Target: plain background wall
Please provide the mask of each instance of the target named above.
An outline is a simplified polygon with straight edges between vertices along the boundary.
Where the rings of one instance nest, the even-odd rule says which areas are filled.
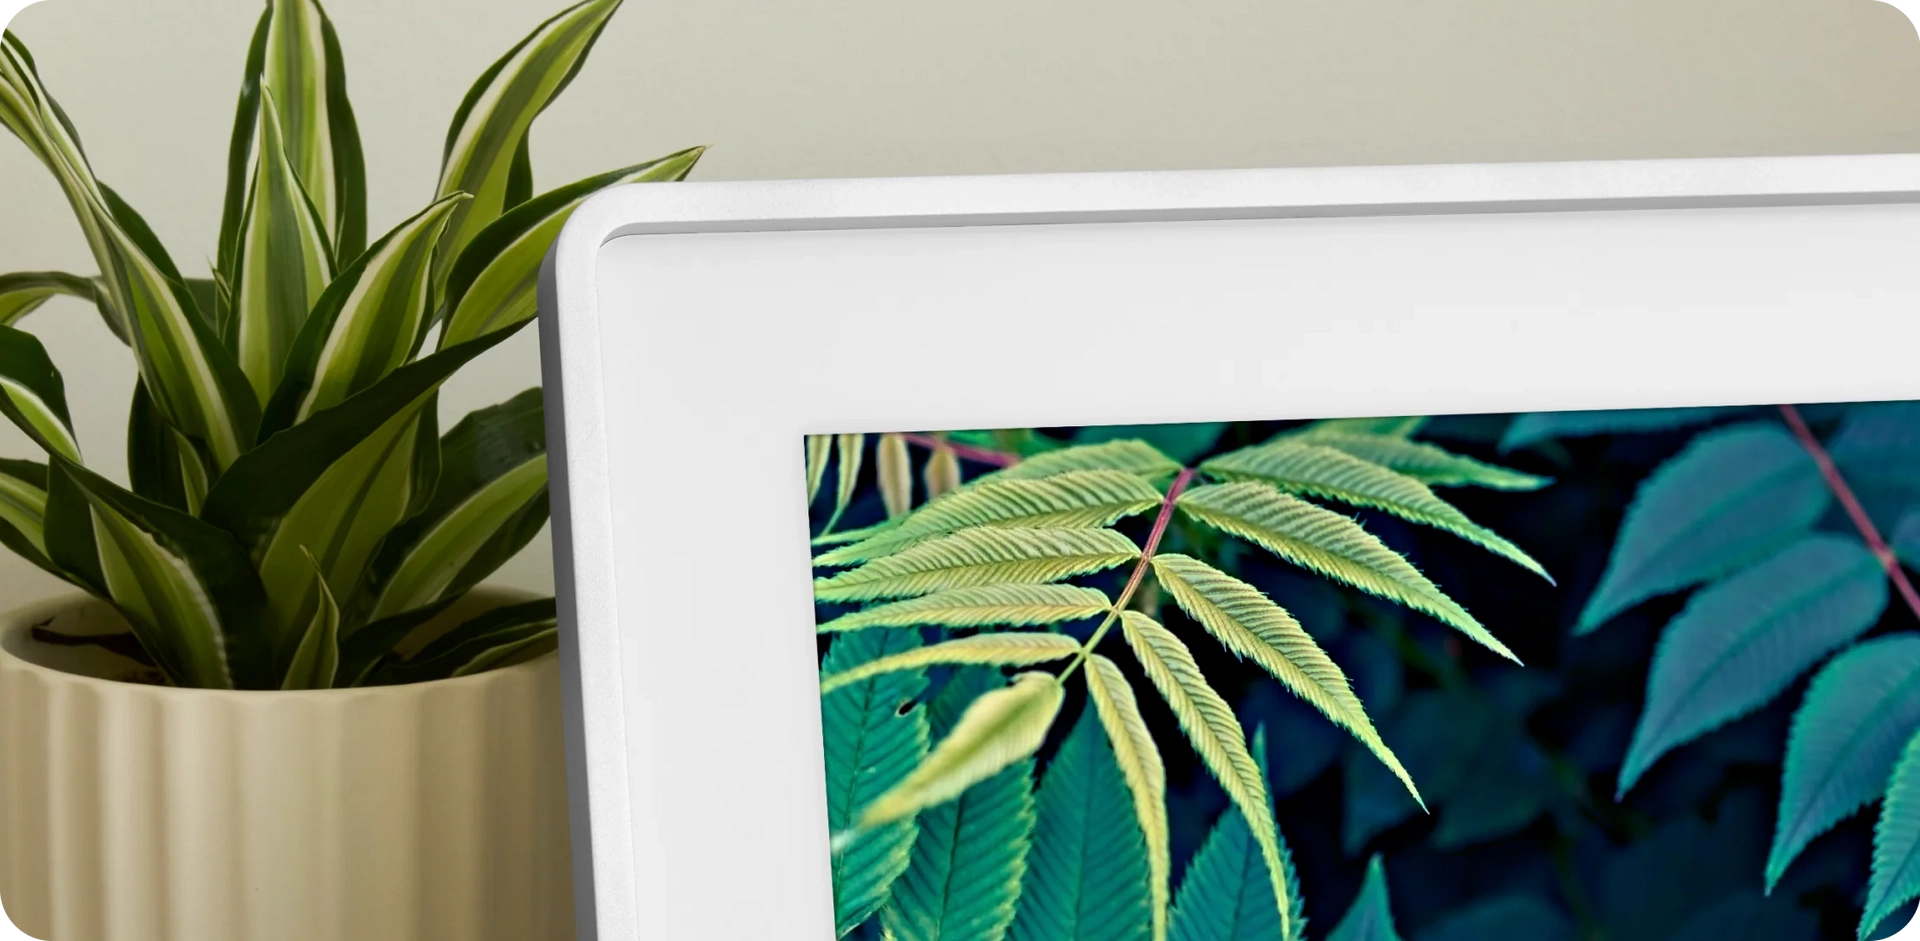
[[[542,189],[699,142],[713,146],[695,179],[752,178],[1920,151],[1920,44],[1901,13],[1873,0],[898,0],[629,0],[569,92],[534,127],[536,181]],[[10,27],[31,46],[47,84],[77,124],[97,172],[144,212],[183,269],[203,268],[213,251],[234,98],[260,0],[46,0],[21,12]],[[448,119],[474,77],[565,0],[332,0],[369,166],[370,231],[377,236],[430,198]],[[28,322],[60,364],[88,462],[123,481],[125,410],[134,377],[131,357],[80,304],[55,300]],[[92,261],[56,187],[21,145],[0,139],[0,270],[58,268],[92,274]],[[443,401],[448,419],[538,383],[537,350],[529,330],[456,377]],[[65,587],[9,555],[0,555],[0,605],[9,606]],[[540,590],[552,584],[544,537],[507,568],[502,580]],[[0,427],[0,456],[34,454],[24,436]]]

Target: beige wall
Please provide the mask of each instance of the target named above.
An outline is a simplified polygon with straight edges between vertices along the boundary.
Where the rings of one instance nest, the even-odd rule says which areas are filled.
[[[1913,27],[1893,8],[1868,0],[819,0],[631,0],[572,89],[535,127],[535,174],[543,188],[695,142],[714,146],[697,177],[708,179],[1920,150],[1920,52]],[[46,81],[78,124],[98,172],[143,210],[184,268],[212,255],[226,135],[257,0],[46,0],[22,12],[11,26],[34,49]],[[377,232],[411,213],[430,196],[447,119],[473,76],[564,0],[332,0],[368,154],[372,222]],[[119,471],[132,363],[89,313],[60,302],[32,320],[66,373],[74,415],[91,462]],[[57,191],[19,146],[0,140],[0,270],[51,267],[89,270],[88,255]],[[449,414],[500,399],[538,380],[530,332],[462,374],[446,397]],[[59,584],[9,557],[0,561],[0,606],[57,589]],[[536,588],[550,584],[543,541],[510,566],[508,581]],[[0,454],[30,454],[24,438],[0,428]]]

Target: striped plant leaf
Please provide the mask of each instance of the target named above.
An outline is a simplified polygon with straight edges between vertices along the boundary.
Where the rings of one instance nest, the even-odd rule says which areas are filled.
[[[1505,452],[1550,440],[1587,437],[1599,435],[1661,432],[1704,424],[1734,413],[1734,409],[1714,407],[1691,407],[1685,408],[1563,411],[1524,414],[1516,417],[1508,427],[1499,445],[1499,451]]]
[[[919,813],[910,866],[894,884],[880,919],[887,934],[898,941],[1002,941],[1014,916],[1034,824],[1033,760],[1020,761],[969,789],[957,799]],[[972,700],[1005,682],[997,670],[972,668],[958,670],[928,706],[931,734],[944,739]]]
[[[1604,572],[1575,624],[1575,634],[1590,633],[1618,614],[1650,598],[1724,576],[1772,554],[1810,529],[1829,506],[1829,492],[1814,462],[1787,431],[1775,424],[1749,423],[1706,432],[1643,480],[1628,508]]]
[[[1130,684],[1114,662],[1097,653],[1088,656],[1086,678],[1089,700],[1104,730],[1132,800],[1147,859],[1152,938],[1161,941],[1168,935],[1171,871],[1171,835],[1166,806],[1166,776],[1164,763],[1139,708]]]
[[[1183,642],[1154,619],[1135,611],[1125,611],[1120,618],[1125,638],[1148,676],[1168,704],[1199,757],[1249,823],[1267,869],[1283,936],[1292,932],[1292,891],[1286,880],[1287,868],[1280,855],[1280,836],[1262,773],[1247,747],[1246,736],[1231,708],[1209,685]]]
[[[31,439],[49,453],[77,463],[81,460],[78,441],[73,432],[64,394],[64,382],[39,340],[33,335],[9,326],[0,326],[0,410]]]
[[[1327,941],[1402,941],[1393,921],[1387,884],[1381,857],[1376,853],[1370,858],[1365,879],[1359,892],[1346,914],[1327,937]]]
[[[320,602],[294,653],[281,684],[281,690],[311,690],[331,688],[335,683],[340,657],[339,638],[340,610],[325,582],[325,576],[311,553],[304,553],[311,566],[314,585]]]
[[[530,541],[548,519],[547,462],[541,390],[534,387],[502,404],[472,412],[443,437],[439,446],[439,474],[426,507],[388,535],[374,564],[370,593],[375,603],[365,619],[375,621],[449,602],[483,580]]]
[[[278,109],[272,89],[262,88],[256,135],[260,145],[243,215],[232,275],[234,309],[227,323],[231,344],[262,406],[278,386],[289,353],[308,316],[333,277],[333,253],[328,239],[327,222],[306,193],[294,162],[301,155],[291,152],[282,134]]]
[[[962,486],[961,468],[957,454],[951,445],[943,437],[937,440],[929,455],[923,471],[923,480],[929,501],[956,490]]]
[[[865,608],[819,625],[820,633],[869,629],[926,626],[959,627],[1016,626],[1041,626],[1102,615],[1112,606],[1108,597],[1097,589],[1067,585],[998,584],[946,590],[914,598]]]
[[[1122,471],[1152,480],[1170,476],[1180,471],[1180,465],[1147,443],[1130,438],[1093,444],[1069,447],[1030,456],[1011,466],[979,477],[975,481],[1042,478],[1071,471],[1102,470]]]
[[[823,553],[813,561],[818,566],[846,565],[889,555],[928,539],[976,526],[1005,526],[1041,528],[1080,528],[1108,526],[1120,519],[1159,506],[1163,496],[1137,475],[1113,470],[1068,471],[1037,479],[985,478],[928,503],[898,524],[866,539]]]
[[[1780,804],[1766,871],[1769,894],[1796,857],[1811,841],[1860,808],[1880,797],[1905,741],[1920,727],[1920,636],[1905,633],[1863,641],[1839,655],[1816,675],[1792,721],[1782,773]]]
[[[1665,629],[1653,655],[1645,705],[1619,775],[1618,793],[1624,795],[1663,754],[1764,705],[1823,657],[1859,636],[1877,622],[1889,599],[1886,578],[1875,557],[1855,539],[1822,534],[1806,537],[1756,566],[1699,591]]]
[[[900,519],[912,510],[913,488],[912,469],[906,440],[901,433],[887,433],[880,436],[876,449],[876,475],[885,511],[889,519]]]
[[[815,547],[841,544],[860,541],[900,524],[898,520],[882,520],[871,525],[841,532],[827,532],[814,537],[809,543]]]
[[[1035,834],[1009,937],[1015,941],[1147,941],[1152,938],[1148,859],[1131,796],[1094,711],[1085,709],[1049,765],[1037,795]]]
[[[1503,657],[1519,661],[1497,638],[1409,563],[1350,518],[1281,492],[1269,483],[1255,481],[1203,486],[1184,492],[1176,503],[1182,512],[1204,524],[1255,543],[1300,566],[1435,617]]]
[[[984,693],[971,702],[949,732],[909,774],[861,810],[855,822],[855,831],[866,831],[910,818],[922,810],[951,801],[978,783],[1019,762],[1031,758],[1042,743],[1064,699],[1064,688],[1056,677],[1039,671],[1017,674],[1007,686]]]
[[[1400,779],[1416,802],[1425,805],[1411,776],[1381,738],[1342,671],[1290,614],[1252,586],[1186,555],[1162,553],[1151,561],[1156,577],[1176,603],[1238,658],[1250,659],[1334,723],[1349,732]]]
[[[394,525],[421,509],[434,478],[415,468],[418,461],[437,460],[438,440],[433,428],[436,389],[453,371],[513,333],[506,331],[407,364],[354,397],[270,438],[242,458],[211,488],[201,516],[235,536],[256,561],[273,603],[273,621],[267,626],[278,651],[289,651],[317,602],[299,547],[314,547],[330,587],[346,611],[358,610],[357,595],[373,553]],[[351,641],[352,625],[342,633]]]
[[[13,326],[55,296],[68,296],[91,303],[97,309],[110,331],[123,341],[127,340],[126,328],[113,309],[106,295],[104,283],[98,280],[56,271],[29,271],[0,274],[0,325]]]
[[[1316,437],[1322,434],[1384,436],[1400,438],[1407,438],[1421,429],[1429,419],[1421,416],[1403,416],[1399,417],[1368,417],[1319,420],[1289,434],[1307,437]]]
[[[250,192],[261,157],[260,116],[263,89],[270,89],[278,104],[277,124],[287,160],[322,221],[336,270],[352,262],[364,249],[366,234],[364,163],[357,126],[347,93],[343,58],[335,29],[318,0],[268,0],[251,41],[229,147],[227,185],[216,267],[230,283],[236,283]]]
[[[590,196],[613,185],[685,179],[705,149],[692,148],[651,161],[588,178],[541,195],[515,207],[479,231],[460,254],[449,275],[443,310],[449,318],[439,342],[442,349],[534,316],[539,269],[551,244],[575,209]]]
[[[857,813],[909,774],[927,753],[929,733],[926,709],[916,701],[928,685],[923,672],[909,671],[881,675],[821,697],[829,829],[838,834],[853,828]],[[836,841],[831,861],[837,935],[843,938],[883,905],[892,885],[909,866],[918,830],[911,820],[863,831],[849,840]],[[843,672],[870,660],[918,647],[918,633],[906,631],[867,631],[836,636],[820,667],[823,674]]]
[[[1028,666],[1071,657],[1079,651],[1080,643],[1063,635],[1048,633],[1000,633],[974,635],[945,641],[869,661],[847,671],[823,677],[820,691],[825,694],[883,673],[941,665],[961,664],[995,666]]]
[[[265,616],[266,598],[247,553],[225,532],[200,520],[135,495],[73,463],[55,457],[50,473],[47,506],[47,550],[55,563],[114,604],[126,618],[143,646],[175,684],[203,688],[273,689],[279,685],[273,655],[256,628]]]
[[[455,195],[436,202],[389,232],[332,282],[315,305],[289,352],[284,377],[266,408],[261,436],[271,435],[338,404],[389,374],[413,357],[429,310],[428,266],[433,248],[463,196]]]
[[[155,409],[143,382],[137,382],[129,409],[127,451],[131,490],[141,496],[197,517],[203,505],[210,483],[206,459],[196,445],[166,423]]]
[[[1285,490],[1381,511],[1461,537],[1551,580],[1542,566],[1511,542],[1476,524],[1418,480],[1310,440],[1283,439],[1223,455],[1205,462],[1201,469],[1221,480],[1263,480]]]
[[[1414,479],[1428,486],[1472,486],[1509,491],[1531,491],[1547,486],[1552,480],[1479,461],[1470,457],[1453,453],[1431,444],[1386,434],[1359,434],[1342,431],[1310,430],[1299,437],[1314,444],[1332,448]]]
[[[1916,734],[1906,743],[1886,785],[1884,804],[1876,825],[1867,899],[1858,930],[1858,938],[1865,939],[1894,911],[1920,894],[1920,734]]]
[[[833,531],[841,517],[849,506],[856,490],[864,458],[865,434],[841,434],[835,436],[836,475],[837,479],[834,509],[824,527],[825,532]]]
[[[550,597],[493,608],[456,625],[405,660],[392,659],[371,674],[361,685],[385,685],[421,682],[472,675],[541,656],[556,649],[558,633],[556,601]]]
[[[948,589],[1008,583],[1042,584],[1118,566],[1139,557],[1139,548],[1123,535],[1107,529],[1049,529],[982,526],[934,539],[834,576],[815,579],[815,598],[822,602],[847,602],[927,594]]]
[[[825,476],[825,472],[831,453],[833,435],[807,435],[805,441],[805,448],[808,489],[808,501],[809,507],[817,497]]]
[[[1171,934],[1174,941],[1304,941],[1306,919],[1289,848],[1282,839],[1281,857],[1294,901],[1290,932],[1282,933],[1265,866],[1244,815],[1231,805],[1224,811],[1187,868],[1174,911]],[[1272,779],[1264,726],[1254,731],[1252,751],[1262,770]]]
[[[48,468],[46,464],[21,460],[0,459],[0,544],[46,571],[64,579],[73,580],[50,560],[46,545],[46,515]]]
[[[523,148],[533,120],[558,96],[577,73],[609,18],[619,7],[622,0],[584,0],[545,21],[485,71],[467,93],[449,127],[437,194],[442,198],[463,192],[474,197],[454,210],[447,237],[434,256],[433,283],[437,288],[447,285],[452,268],[463,249],[509,208],[509,190],[514,187],[516,161],[524,165]]]

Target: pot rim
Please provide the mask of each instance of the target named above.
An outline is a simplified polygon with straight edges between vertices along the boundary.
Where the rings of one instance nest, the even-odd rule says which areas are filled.
[[[464,676],[412,683],[317,690],[239,690],[165,686],[110,679],[69,672],[37,664],[14,653],[8,642],[58,613],[88,604],[108,604],[104,600],[83,591],[69,591],[0,610],[0,673],[19,672],[33,674],[46,683],[101,687],[150,695],[157,698],[204,700],[208,697],[223,697],[255,702],[266,700],[292,702],[304,699],[338,703],[357,699],[418,697],[466,686],[479,686],[505,681],[546,668],[558,655],[553,651],[528,661]],[[490,589],[518,592],[512,589],[484,584],[469,590]]]

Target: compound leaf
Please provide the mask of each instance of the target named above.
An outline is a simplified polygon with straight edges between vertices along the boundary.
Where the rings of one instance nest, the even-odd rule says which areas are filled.
[[[828,578],[815,579],[815,599],[824,602],[868,601],[882,598],[929,594],[941,590],[1007,583],[1042,584],[1110,568],[1138,558],[1139,550],[1127,537],[1108,529],[1046,529],[981,526],[934,539]]]

